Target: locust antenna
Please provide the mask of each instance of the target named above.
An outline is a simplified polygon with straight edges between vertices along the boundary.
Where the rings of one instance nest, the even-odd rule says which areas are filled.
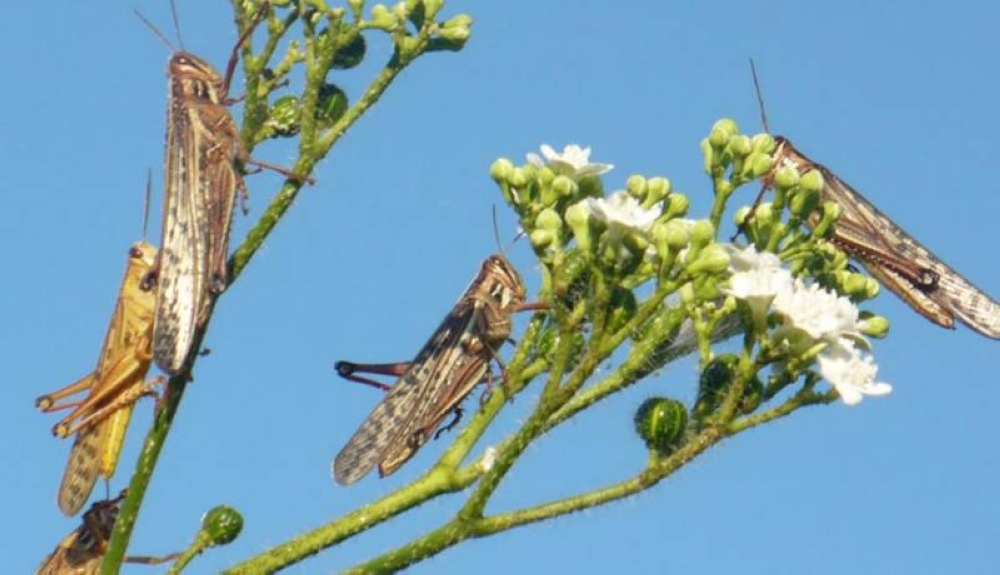
[[[143,228],[142,236],[144,240],[147,238],[148,230],[149,212],[151,200],[152,187],[151,180],[151,169],[147,169],[147,178],[144,203],[143,212]]]
[[[175,47],[157,27],[140,12],[133,8],[133,13],[152,31],[157,38],[167,46],[170,51],[175,53],[178,51]]]
[[[181,50],[185,50],[184,42],[181,34],[178,15],[176,8],[176,4],[174,0],[170,1],[171,14],[176,36],[181,49]]]
[[[499,231],[498,226],[497,209],[495,203],[492,207],[492,213],[493,229],[496,243],[498,247],[500,254],[504,257],[506,257],[505,251],[500,239]]]
[[[760,118],[765,132],[769,134],[771,133],[767,119],[763,97],[759,82],[754,60],[753,60],[752,56],[749,60],[754,86],[759,107]]]

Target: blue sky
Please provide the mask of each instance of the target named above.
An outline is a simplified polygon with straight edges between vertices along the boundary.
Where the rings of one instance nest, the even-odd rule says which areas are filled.
[[[411,358],[495,245],[489,211],[501,199],[487,172],[500,155],[519,162],[542,143],[591,145],[595,161],[615,163],[607,187],[622,187],[629,174],[665,175],[692,198],[692,216],[704,215],[711,199],[698,145],[716,118],[733,117],[747,133],[761,129],[746,59],[758,61],[772,128],[843,177],[978,286],[1000,297],[995,231],[1000,202],[993,174],[998,148],[996,5],[980,1],[936,4],[764,2],[450,2],[444,11],[474,16],[473,38],[459,54],[435,54],[418,61],[336,147],[252,264],[219,304],[207,342],[214,353],[201,362],[159,466],[131,548],[135,553],[160,553],[187,545],[204,510],[224,501],[244,511],[247,526],[237,542],[199,557],[188,572],[211,573],[401,486],[433,462],[443,445],[431,445],[393,477],[340,488],[329,477],[329,462],[378,398],[375,391],[341,382],[331,371],[334,360],[387,361]],[[896,386],[889,397],[812,409],[727,442],[655,488],[624,502],[463,545],[411,570],[415,573],[605,572],[790,573],[989,573],[1000,560],[1000,505],[996,493],[1000,472],[995,415],[1000,404],[994,356],[1000,345],[963,328],[952,332],[935,327],[888,295],[869,306],[892,319],[892,334],[874,347],[883,378]],[[86,3],[22,3],[0,25],[7,89],[0,91],[5,222],[0,228],[0,261],[4,262],[5,385],[0,386],[0,450],[10,456],[0,471],[0,502],[8,527],[4,563],[11,572],[28,572],[76,522],[61,516],[53,501],[69,446],[48,436],[53,419],[35,412],[33,398],[82,376],[94,366],[130,244],[141,235],[142,194],[147,167],[162,182],[167,52],[130,12],[135,7],[169,30],[167,2],[143,0],[96,9]],[[603,485],[634,473],[645,457],[631,430],[632,411],[648,394],[689,394],[696,376],[694,363],[684,361],[538,442],[512,472],[490,509],[507,510]],[[390,548],[445,520],[457,502],[445,499],[290,569],[294,573],[328,573]],[[227,2],[178,1],[187,48],[222,67],[234,41]],[[114,492],[125,484],[152,407],[140,404]],[[539,391],[531,388],[501,417],[493,441],[514,429]],[[277,180],[265,175],[250,177],[252,216],[261,213]],[[511,256],[531,287],[539,282],[528,249],[521,241]],[[272,162],[288,162],[289,150],[265,144],[254,155]],[[501,209],[501,235],[512,238],[515,220]],[[238,243],[253,219],[237,216],[233,236]],[[385,42],[371,44],[373,63],[389,56]],[[364,84],[355,74],[342,82],[353,97]]]

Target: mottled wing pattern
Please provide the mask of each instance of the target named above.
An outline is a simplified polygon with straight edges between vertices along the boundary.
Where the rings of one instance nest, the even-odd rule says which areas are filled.
[[[777,137],[778,146],[786,146],[787,161],[800,169],[814,167],[820,170],[825,179],[822,200],[836,202],[844,211],[834,227],[834,240],[855,247],[845,250],[860,261],[874,278],[902,299],[916,311],[931,321],[946,328],[954,328],[954,316],[958,317],[971,328],[988,337],[1000,340],[1000,305],[981,290],[946,264],[884,214],[861,194],[825,167],[812,161],[793,147],[785,138]],[[924,286],[913,279],[926,270],[934,272],[938,277]],[[867,250],[864,246],[874,246],[878,250]]]
[[[432,406],[427,405],[429,399],[442,392],[441,387],[447,383],[447,378],[441,377],[437,370],[448,368],[448,362],[443,360],[442,354],[462,353],[461,343],[469,325],[475,321],[478,306],[463,295],[459,301],[418,354],[407,371],[403,374],[375,407],[334,460],[333,475],[338,483],[346,485],[356,482],[380,462],[391,449],[395,449],[400,441],[406,441],[425,422],[421,419]]]
[[[166,184],[163,240],[153,342],[154,357],[157,365],[164,371],[175,376],[180,371],[192,345],[200,314],[206,305],[209,251],[211,247],[208,235],[208,207],[201,191],[200,170],[206,144],[198,113],[174,96],[168,108],[168,130],[166,148]]]
[[[217,293],[223,291],[227,282],[227,263],[231,222],[234,209],[238,183],[242,183],[239,174],[235,171],[234,163],[239,137],[233,118],[222,105],[200,106],[201,121],[212,126],[212,130],[205,130],[203,135],[202,168],[203,177],[201,181],[202,193],[207,202],[210,234],[207,268],[210,274],[210,289]],[[200,312],[204,316],[208,306]]]

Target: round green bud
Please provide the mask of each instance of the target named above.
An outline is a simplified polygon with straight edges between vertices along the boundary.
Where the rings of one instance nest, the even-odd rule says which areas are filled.
[[[451,49],[460,49],[467,41],[471,34],[471,30],[467,27],[444,27],[439,30],[438,35],[439,38],[448,42]]]
[[[540,184],[546,185],[551,184],[556,177],[556,173],[548,166],[543,166],[538,169],[538,175],[537,177]]]
[[[780,168],[774,178],[774,186],[779,189],[786,190],[790,189],[799,183],[799,172],[790,166],[785,166]]]
[[[739,133],[739,130],[736,122],[730,119],[720,119],[713,125],[708,138],[709,142],[714,148],[719,149],[724,148],[732,137]]]
[[[509,159],[503,158],[499,158],[490,166],[490,174],[491,178],[498,182],[501,181],[507,180],[514,169],[514,164]]]
[[[878,294],[880,290],[880,285],[877,281],[872,278],[867,278],[865,293],[864,291],[864,299],[869,300],[874,299]]]
[[[533,246],[540,249],[545,248],[552,244],[555,241],[556,237],[554,233],[548,230],[537,229],[529,232],[529,239]]]
[[[717,274],[727,270],[730,263],[730,259],[728,253],[724,250],[720,244],[713,243],[708,245],[700,251],[694,261],[690,263],[687,267],[688,272],[694,275],[701,274]]]
[[[745,164],[744,170],[747,176],[753,178],[758,178],[765,175],[770,172],[773,165],[773,158],[766,153],[753,151],[749,156]]]
[[[293,136],[298,133],[300,128],[299,117],[301,107],[299,98],[293,95],[286,95],[276,100],[273,106],[270,110],[269,117],[265,124],[266,128],[272,137],[284,137]]]
[[[671,183],[668,179],[660,177],[654,177],[647,180],[646,185],[647,192],[645,200],[642,203],[642,207],[648,208],[665,198],[671,192]]]
[[[626,190],[631,196],[635,198],[641,203],[646,198],[647,190],[646,178],[640,175],[632,175],[627,179],[626,186]]]
[[[687,410],[681,402],[672,399],[662,398],[649,398],[640,405],[634,417],[634,423],[636,432],[643,441],[649,450],[661,455],[669,455],[680,445],[683,439],[687,425],[688,415]]]
[[[751,139],[751,146],[753,151],[765,154],[771,154],[776,148],[774,138],[769,134],[763,133],[755,135]]]
[[[691,237],[691,244],[695,246],[702,246],[706,245],[714,239],[715,232],[715,228],[709,220],[705,219],[706,220],[696,220],[692,226],[690,231]]]
[[[562,227],[563,222],[558,213],[553,208],[545,208],[537,215],[535,222],[536,228],[546,230],[555,233]]]
[[[591,226],[591,213],[584,200],[568,207],[564,215],[565,221],[570,228],[575,239],[581,251],[589,253],[593,244],[593,240]]]
[[[887,318],[864,311],[860,313],[859,331],[864,334],[877,339],[885,338],[888,334],[890,326],[890,322]]]
[[[819,194],[822,190],[824,186],[824,182],[822,174],[818,169],[811,169],[801,176],[799,183],[800,188],[804,191],[811,193]]]
[[[658,243],[663,242],[672,252],[678,252],[687,247],[690,241],[690,226],[683,222],[676,220],[669,220],[664,223],[659,222],[653,226],[653,234]]]
[[[863,297],[868,289],[868,278],[861,274],[844,271],[842,286],[843,291],[848,295],[858,297]]]
[[[704,159],[703,166],[704,171],[708,174],[712,174],[715,167],[716,157],[715,149],[709,139],[706,138],[701,141],[700,146]]]
[[[371,23],[373,27],[380,28],[389,31],[393,30],[398,24],[396,17],[389,9],[386,5],[380,3],[372,6],[371,13]]]
[[[732,155],[735,157],[745,157],[749,155],[752,148],[750,138],[744,135],[737,135],[730,138],[727,147]]]
[[[570,177],[564,175],[560,175],[555,177],[551,184],[551,188],[558,196],[565,197],[570,197],[576,192],[577,188],[576,182]]]
[[[686,195],[678,193],[673,193],[666,198],[666,204],[662,212],[661,219],[671,219],[687,215],[690,205],[690,200]]]
[[[443,0],[421,0],[424,7],[424,11],[426,19],[433,19],[437,14],[443,6],[444,2]]]
[[[238,537],[243,527],[243,516],[235,509],[225,505],[219,505],[208,511],[202,518],[201,532],[206,536],[209,546],[224,545],[230,543]]]
[[[317,102],[315,118],[322,124],[327,126],[331,125],[340,119],[348,109],[348,98],[345,92],[336,85],[331,83],[326,83],[320,88]]]
[[[789,210],[791,214],[799,218],[804,219],[808,217],[811,213],[819,207],[820,201],[820,196],[818,192],[812,189],[801,185],[806,179],[802,178],[797,193],[792,194],[789,203]]]
[[[471,16],[467,14],[459,14],[444,22],[442,26],[444,28],[463,28],[467,29],[471,27],[473,20]]]
[[[527,167],[529,166],[524,166],[522,167],[515,167],[508,176],[508,182],[513,186],[519,189],[524,188],[533,177],[529,177]]]

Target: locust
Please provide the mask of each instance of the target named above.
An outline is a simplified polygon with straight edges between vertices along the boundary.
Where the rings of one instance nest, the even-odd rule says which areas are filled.
[[[167,129],[165,141],[165,184],[161,256],[142,284],[147,289],[158,288],[153,345],[154,360],[162,370],[171,375],[181,374],[190,354],[196,332],[207,321],[212,297],[222,292],[228,284],[227,262],[231,221],[237,195],[241,198],[245,211],[248,192],[240,170],[241,164],[274,170],[289,178],[313,183],[311,179],[293,173],[285,168],[251,158],[240,138],[239,130],[227,107],[240,100],[229,96],[229,91],[240,49],[267,14],[269,5],[265,1],[234,45],[224,76],[219,74],[208,62],[184,50],[176,50],[148,20],[138,15],[173,52],[168,64],[168,82]]]
[[[81,525],[60,541],[54,551],[44,559],[36,571],[36,575],[95,575],[99,572],[114,523],[119,513],[121,504],[128,492],[123,490],[115,499],[96,501],[83,515]],[[173,554],[163,557],[132,556],[124,558],[126,563],[157,564],[173,560],[178,555]]]
[[[140,283],[153,264],[157,249],[143,240],[132,245],[128,253],[128,263],[96,368],[90,373],[58,391],[38,397],[35,404],[45,413],[69,408],[73,410],[52,428],[53,434],[61,438],[76,434],[57,498],[59,508],[67,515],[73,515],[84,505],[99,475],[109,480],[116,469],[125,435],[135,402],[141,397],[155,394],[155,388],[163,379],[145,380],[152,358],[153,313],[155,302],[155,293],[140,289]],[[74,401],[68,398],[86,391],[88,395],[82,400]]]
[[[459,404],[484,379],[490,385],[489,370],[490,360],[498,360],[497,351],[510,336],[513,312],[548,308],[545,303],[525,303],[526,291],[519,274],[501,254],[495,254],[483,261],[479,272],[434,333],[411,362],[396,364],[358,364],[344,361],[336,362],[336,370],[343,377],[388,391],[335,458],[332,466],[334,479],[342,485],[353,484],[377,465],[381,478],[391,474],[404,464],[430,438],[456,424],[461,413]],[[400,376],[391,387],[371,379],[354,374],[363,371]],[[442,430],[437,429],[450,413],[456,418]]]
[[[840,206],[843,212],[834,224],[829,241],[861,265],[882,285],[891,291],[918,313],[939,326],[954,330],[956,318],[981,335],[1000,340],[1000,304],[942,261],[862,195],[825,166],[813,161],[794,147],[787,138],[775,135],[774,167],[763,179],[765,189],[771,187],[775,173],[783,167],[792,167],[801,173],[814,169],[821,173],[824,184],[820,194],[821,202],[832,202]],[[764,129],[770,133],[754,63],[750,61]],[[814,214],[806,221],[812,228],[819,220],[818,214]]]

